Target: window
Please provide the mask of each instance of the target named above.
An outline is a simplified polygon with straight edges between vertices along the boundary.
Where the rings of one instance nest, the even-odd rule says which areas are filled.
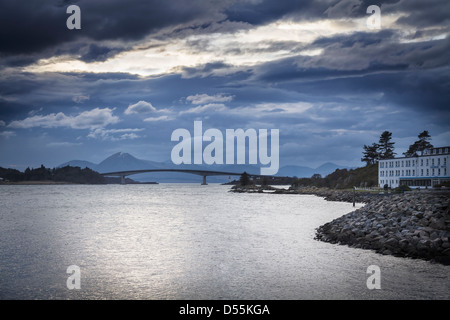
[[[426,166],[429,166],[429,159],[426,159]]]
[[[415,170],[412,170],[412,175],[415,176]]]
[[[424,170],[422,168],[421,170],[421,176],[425,175],[424,174]]]
[[[440,163],[440,158],[438,158],[437,164],[439,167]]]
[[[438,174],[440,177],[441,173],[441,169],[438,169]]]
[[[432,160],[432,166],[434,166],[435,162],[434,161],[434,157]]]
[[[380,164],[380,168],[384,168],[384,162],[381,162]]]
[[[435,176],[435,169],[433,167],[432,172],[432,176]]]
[[[426,175],[429,176],[429,169],[426,170]]]
[[[421,159],[421,166],[423,166],[423,159]]]

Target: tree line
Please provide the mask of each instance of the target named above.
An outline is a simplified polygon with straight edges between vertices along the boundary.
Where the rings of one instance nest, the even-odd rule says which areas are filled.
[[[12,182],[35,181],[47,181],[64,182],[84,184],[103,184],[108,181],[99,173],[88,168],[81,169],[80,167],[73,167],[69,166],[58,168],[49,169],[42,165],[41,167],[32,169],[28,168],[23,172],[15,169],[5,168],[0,168],[0,177],[8,181]]]
[[[394,151],[395,147],[394,146],[395,142],[392,142],[392,133],[388,131],[384,131],[381,135],[378,142],[371,145],[364,145],[363,157],[361,160],[362,162],[366,162],[366,165],[376,164],[380,160],[389,159],[393,159],[396,154]],[[418,140],[411,144],[406,152],[402,153],[406,157],[415,157],[423,154],[424,151],[428,149],[433,148],[433,145],[429,142],[431,139],[430,133],[426,130],[418,135]]]

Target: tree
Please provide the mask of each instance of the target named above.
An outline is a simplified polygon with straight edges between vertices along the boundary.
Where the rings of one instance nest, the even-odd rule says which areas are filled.
[[[427,130],[424,131],[418,135],[419,140],[415,141],[404,154],[407,157],[411,157],[418,156],[419,151],[422,156],[423,152],[428,149],[433,148],[433,145],[428,141],[431,140],[431,136]]]
[[[322,179],[322,178],[321,174],[315,173],[317,174],[313,174],[311,178],[313,180],[318,180]]]
[[[392,137],[392,133],[388,131],[384,131],[381,135],[379,141],[378,146],[379,154],[379,159],[393,159],[396,153],[394,151],[394,142],[391,142]]]
[[[245,186],[250,184],[250,180],[249,176],[245,171],[241,176],[239,181],[241,186]]]
[[[364,145],[364,150],[363,154],[364,156],[361,160],[362,162],[366,162],[366,165],[369,165],[374,164],[379,160],[380,156],[379,152],[378,151],[379,145],[375,143],[374,143],[370,146]]]
[[[417,142],[417,141],[413,143],[415,144],[410,145],[408,150],[407,151],[403,153],[405,157],[417,157],[418,155],[417,151],[418,153],[419,146]]]

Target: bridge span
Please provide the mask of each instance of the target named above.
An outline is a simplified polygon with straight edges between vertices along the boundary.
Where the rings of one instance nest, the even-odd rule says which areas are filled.
[[[215,171],[201,170],[179,169],[150,169],[146,170],[136,170],[124,171],[105,173],[101,173],[101,175],[111,177],[121,177],[121,184],[126,184],[125,177],[132,175],[145,173],[158,172],[170,172],[187,173],[197,175],[199,175],[203,177],[202,185],[207,185],[206,178],[208,176],[218,176],[222,175],[227,176],[240,176],[244,173],[229,172]],[[271,176],[267,176],[247,173],[249,177],[273,177]]]

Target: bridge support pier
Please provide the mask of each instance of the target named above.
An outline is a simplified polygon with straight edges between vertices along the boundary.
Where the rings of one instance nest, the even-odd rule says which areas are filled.
[[[205,176],[204,174],[203,179],[202,185],[207,185],[206,178],[206,174]]]
[[[121,180],[121,184],[124,185],[126,184],[125,176],[123,175],[120,176]]]

